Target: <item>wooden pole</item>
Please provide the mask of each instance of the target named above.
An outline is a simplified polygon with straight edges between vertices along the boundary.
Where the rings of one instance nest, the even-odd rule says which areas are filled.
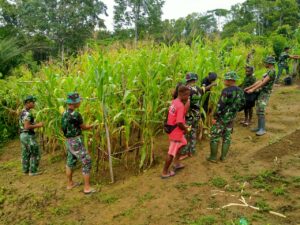
[[[106,133],[107,143],[108,152],[109,162],[109,166],[111,179],[111,183],[114,183],[114,178],[112,162],[111,151],[111,144],[110,140],[109,129],[107,123],[107,119],[106,110],[104,106],[104,104],[102,104],[104,117],[104,121]]]

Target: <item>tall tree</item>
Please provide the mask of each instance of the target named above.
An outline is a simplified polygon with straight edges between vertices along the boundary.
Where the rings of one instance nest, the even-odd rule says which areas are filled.
[[[117,32],[123,29],[134,28],[134,34],[136,43],[140,35],[143,32],[150,34],[153,34],[159,32],[161,27],[161,22],[162,8],[164,4],[164,0],[115,0],[114,13],[114,27]]]
[[[58,47],[58,49],[61,54],[62,60],[64,57],[65,50],[76,50],[84,45],[86,39],[92,36],[95,27],[105,27],[103,20],[99,18],[99,14],[106,14],[106,6],[99,0],[70,0],[66,1],[56,0],[25,0],[21,1],[17,0],[16,5],[19,12],[19,19],[22,29],[29,34],[37,35],[36,34],[45,36],[49,39],[54,41]]]

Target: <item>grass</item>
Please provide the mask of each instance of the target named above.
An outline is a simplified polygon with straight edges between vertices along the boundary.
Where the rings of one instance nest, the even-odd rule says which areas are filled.
[[[194,221],[189,223],[189,225],[214,225],[217,221],[217,219],[213,216],[205,216],[201,217],[198,219]]]
[[[286,195],[287,192],[285,186],[283,185],[280,187],[275,187],[272,191],[272,193],[276,196],[282,196]]]
[[[227,185],[227,181],[224,179],[220,177],[215,177],[217,178],[214,178],[210,181],[213,186],[219,188],[223,188]]]
[[[263,199],[259,200],[255,203],[255,206],[259,208],[261,210],[259,211],[266,212],[271,210],[271,208],[267,202]]]

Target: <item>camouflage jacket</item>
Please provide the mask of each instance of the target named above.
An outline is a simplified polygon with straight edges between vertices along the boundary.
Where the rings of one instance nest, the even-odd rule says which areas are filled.
[[[190,117],[199,116],[200,114],[200,112],[201,98],[204,92],[201,88],[195,85],[196,86],[189,86],[190,92],[190,107],[188,112],[187,113],[186,117]]]
[[[25,109],[23,109],[20,114],[19,119],[19,125],[20,133],[28,132],[28,134],[33,135],[35,134],[34,129],[32,129],[26,130],[24,127],[24,123],[25,121],[29,121],[31,125],[34,125],[35,121],[34,123],[34,117],[30,111],[31,110]]]
[[[271,91],[273,87],[276,77],[276,73],[275,69],[271,69],[270,71],[269,69],[266,75],[264,75],[264,79],[267,76],[271,77],[270,78],[269,82],[262,87],[260,91],[264,93],[271,93]]]
[[[282,52],[279,57],[278,62],[279,66],[287,66],[288,64],[288,60],[290,56],[289,55],[287,52]]]
[[[236,116],[237,112],[241,111],[244,107],[245,103],[245,100],[244,91],[240,88],[236,86],[232,86],[223,89],[220,97],[214,117],[217,121],[221,121],[224,123],[228,123],[233,121],[233,120]]]
[[[62,129],[65,137],[68,138],[74,137],[78,136],[82,134],[82,129],[81,131],[80,125],[83,124],[83,120],[81,115],[79,112],[68,109],[63,114],[61,122],[62,126]]]

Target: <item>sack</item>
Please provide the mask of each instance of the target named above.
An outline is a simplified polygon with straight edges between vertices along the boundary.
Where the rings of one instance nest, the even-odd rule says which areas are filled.
[[[168,134],[169,134],[178,126],[176,125],[169,125],[166,123],[164,123],[164,131]]]

